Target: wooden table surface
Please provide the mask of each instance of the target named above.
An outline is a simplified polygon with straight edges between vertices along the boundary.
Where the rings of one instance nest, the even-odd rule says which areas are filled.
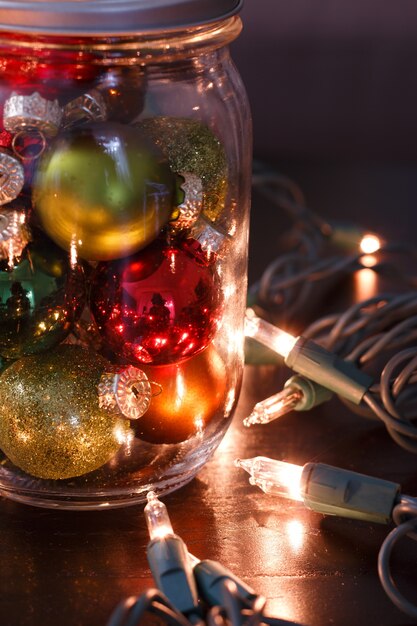
[[[294,413],[264,427],[243,428],[242,421],[256,402],[279,389],[284,375],[280,365],[246,366],[242,393],[232,426],[212,459],[192,482],[180,490],[164,498],[175,530],[196,556],[220,561],[268,599],[268,613],[307,625],[392,626],[412,623],[387,598],[377,577],[377,558],[379,547],[389,531],[389,527],[323,516],[305,509],[302,505],[267,495],[248,484],[247,474],[233,466],[234,459],[263,455],[301,464],[315,460],[401,482],[404,493],[417,494],[417,458],[394,445],[381,426],[353,415],[336,399],[307,414]],[[104,626],[113,608],[124,597],[142,592],[153,585],[145,554],[148,539],[142,504],[124,509],[95,512],[63,512],[39,509],[0,499],[0,625],[5,626]],[[417,547],[406,539],[394,556],[393,563],[400,587],[414,599],[417,582]],[[325,213],[337,201],[336,190],[339,173],[328,169],[326,179],[335,185],[333,199],[328,187],[326,198],[308,167],[300,170],[294,169]],[[269,218],[256,207],[251,244],[251,275],[255,277],[263,262],[262,224]],[[381,195],[388,202],[383,185],[395,185],[395,171],[389,180],[381,170],[378,186],[370,172],[361,171],[362,179],[373,181],[375,193],[367,192],[368,216],[374,215]],[[417,198],[412,171],[408,169],[407,184],[400,192],[408,203],[410,194]],[[388,211],[377,225],[391,227]],[[392,230],[398,229],[398,219],[392,218]],[[324,171],[316,168],[316,172],[324,178]]]

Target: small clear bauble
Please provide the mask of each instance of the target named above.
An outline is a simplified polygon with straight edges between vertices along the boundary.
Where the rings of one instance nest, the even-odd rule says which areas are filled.
[[[225,52],[213,53],[211,24],[213,16],[207,15],[207,25],[189,23],[186,32],[169,23],[157,37],[136,29],[133,46],[126,46],[123,37],[91,38],[75,8],[72,17],[77,23],[70,47],[55,15],[56,33],[40,32],[41,45],[29,45],[32,35],[5,30],[0,60],[0,491],[16,499],[33,505],[72,508],[119,506],[144,500],[150,487],[161,493],[177,488],[192,478],[217,447],[229,425],[238,397],[243,367],[243,319],[245,306],[247,236],[250,177],[250,121],[247,103],[234,66]],[[239,31],[239,17],[229,17],[220,23],[215,45],[224,51]],[[197,52],[193,42],[196,27],[200,43]]]

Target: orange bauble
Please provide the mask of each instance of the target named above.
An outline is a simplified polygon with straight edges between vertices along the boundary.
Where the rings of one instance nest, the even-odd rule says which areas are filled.
[[[227,379],[225,366],[222,359],[212,345],[198,355],[177,364],[162,366],[140,366],[150,380],[161,385],[162,390],[160,394],[154,397],[148,410],[137,422],[132,423],[137,437],[151,443],[176,443],[181,442],[201,432],[225,403],[227,391]]]

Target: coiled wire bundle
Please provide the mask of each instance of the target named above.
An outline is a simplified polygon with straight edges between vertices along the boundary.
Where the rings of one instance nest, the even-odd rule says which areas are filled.
[[[378,381],[370,387],[359,407],[348,403],[351,410],[368,417],[380,419],[385,425],[390,435],[397,443],[410,452],[417,453],[417,428],[413,423],[417,416],[417,292],[409,292],[402,294],[382,294],[352,306],[344,313],[326,316],[312,324],[303,331],[303,336],[313,339],[329,350],[349,361],[355,363],[359,369],[367,369]]]
[[[375,382],[368,390],[359,406],[341,398],[355,413],[383,421],[392,439],[406,450],[417,454],[417,428],[413,422],[417,416],[417,276],[410,269],[417,258],[417,248],[401,243],[383,243],[375,237],[376,243],[369,266],[369,249],[360,250],[360,246],[364,230],[354,226],[331,224],[307,207],[303,193],[293,181],[257,162],[254,169],[253,184],[255,189],[276,208],[286,213],[293,221],[293,227],[282,237],[283,247],[276,259],[268,265],[261,277],[249,290],[248,302],[267,314],[277,324],[301,329],[303,337],[314,340],[328,350],[372,374]],[[303,320],[312,303],[323,302],[325,292],[333,289],[336,284],[364,268],[368,268],[394,285],[396,289],[408,289],[403,293],[383,293],[351,306],[344,312],[327,315],[313,322]]]

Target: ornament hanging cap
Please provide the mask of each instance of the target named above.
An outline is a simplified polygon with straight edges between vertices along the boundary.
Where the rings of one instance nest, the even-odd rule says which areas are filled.
[[[3,209],[0,215],[0,260],[8,260],[9,267],[13,267],[15,260],[20,257],[24,249],[30,240],[30,235],[25,223],[25,216],[24,212],[16,210]]]
[[[141,417],[148,409],[153,395],[156,395],[152,391],[152,384],[143,371],[133,366],[129,366],[123,369],[113,369],[102,374],[100,382],[98,386],[99,404],[100,407],[125,418],[135,420]],[[160,388],[157,393],[160,393]]]
[[[185,28],[212,22],[232,16],[241,9],[244,0],[60,0],[0,0],[0,29],[36,33],[69,35],[74,34],[85,35],[143,33],[153,31]]]
[[[63,126],[66,128],[88,122],[97,122],[106,120],[107,116],[107,108],[103,97],[99,91],[93,88],[91,91],[79,96],[70,102],[64,107],[63,114]]]
[[[5,150],[0,149],[0,205],[5,205],[17,198],[23,188],[24,182],[24,169],[19,159]]]
[[[14,91],[10,96],[6,101],[4,105],[3,123],[6,130],[13,133],[30,129],[37,129],[49,136],[55,135],[58,131],[61,122],[62,112],[57,100],[50,100],[43,98],[37,91],[29,95],[20,95]]]
[[[202,210],[203,202],[203,186],[201,178],[193,173],[181,172],[179,175],[183,181],[180,184],[180,188],[184,195],[184,200],[177,206],[176,210],[177,216],[169,224],[171,231],[180,233],[182,231],[191,227],[196,221]]]

